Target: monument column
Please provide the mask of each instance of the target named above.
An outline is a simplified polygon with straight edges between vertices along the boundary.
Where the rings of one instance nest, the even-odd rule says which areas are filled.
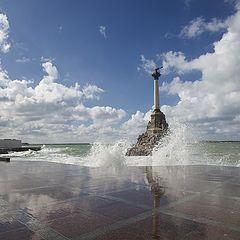
[[[158,110],[160,110],[159,95],[159,87],[158,80],[161,75],[159,71],[159,68],[158,68],[154,70],[156,71],[152,74],[152,76],[154,79],[154,110],[160,111]]]
[[[154,110],[158,110],[160,109],[159,98],[159,88],[158,79],[154,79]]]

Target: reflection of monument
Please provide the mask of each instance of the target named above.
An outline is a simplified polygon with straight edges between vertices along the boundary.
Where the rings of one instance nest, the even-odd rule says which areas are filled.
[[[138,140],[136,144],[132,148],[127,151],[126,155],[129,156],[144,156],[151,155],[152,151],[152,150],[158,143],[161,138],[166,134],[168,127],[168,125],[166,121],[164,113],[160,111],[159,94],[159,89],[158,80],[161,75],[159,71],[159,68],[157,68],[152,75],[154,79],[154,109],[151,115],[151,119],[148,124],[145,133],[144,133],[138,137]]]
[[[153,200],[153,205],[152,224],[152,239],[160,239],[159,228],[159,214],[158,209],[160,206],[160,199],[163,194],[164,196],[164,189],[160,184],[161,178],[157,177],[154,177],[152,173],[152,167],[150,166],[148,167],[146,167],[146,176],[151,189],[152,196]]]

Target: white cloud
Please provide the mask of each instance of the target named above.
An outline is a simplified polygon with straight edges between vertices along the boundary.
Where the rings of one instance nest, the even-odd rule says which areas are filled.
[[[139,111],[138,111],[134,114],[132,114],[131,118],[122,124],[121,129],[121,136],[124,136],[125,134],[125,138],[129,140],[128,141],[136,142],[136,138],[146,130],[146,128],[147,124],[150,119],[150,116],[152,112],[152,110],[150,110],[146,113],[143,113]]]
[[[46,57],[41,56],[41,60],[40,58],[41,62],[53,62],[56,60],[54,58]]]
[[[0,125],[5,127],[0,130],[1,137],[13,137],[22,138],[34,142],[51,142],[94,141],[103,133],[109,136],[109,131],[117,132],[112,126],[119,124],[126,114],[124,110],[101,106],[87,107],[83,103],[90,99],[98,99],[103,90],[97,86],[89,84],[81,88],[79,84],[69,87],[57,82],[59,75],[57,68],[50,62],[46,62],[41,65],[45,74],[39,83],[34,88],[29,80],[11,80],[6,71],[1,70],[0,75],[0,99],[1,103],[0,118]]]
[[[180,100],[177,105],[173,107],[167,106],[163,106],[163,110],[167,113],[168,117],[175,117],[193,123],[201,132],[210,137],[232,139],[230,138],[240,139],[240,135],[239,131],[240,125],[238,120],[240,115],[240,70],[239,66],[240,58],[240,11],[238,10],[234,15],[229,18],[227,32],[223,34],[222,38],[218,41],[214,43],[214,52],[204,54],[192,60],[187,60],[184,54],[180,52],[169,52],[164,55],[163,64],[165,68],[171,69],[175,68],[177,72],[182,74],[197,69],[202,73],[202,77],[195,81],[184,81],[184,76],[174,78],[171,83],[166,83],[161,87],[162,91],[166,91],[170,94],[175,94],[179,96]]]
[[[99,26],[99,31],[102,36],[106,39],[107,38],[106,31],[106,26],[101,26],[103,25]]]
[[[140,55],[140,59],[141,63],[140,64],[137,68],[138,71],[142,70],[141,69],[146,72],[150,74],[154,71],[155,68],[156,70],[157,65],[154,60],[150,59],[146,59],[144,55]]]
[[[16,59],[16,63],[26,63],[30,62],[30,58],[24,57],[24,56],[21,58]]]
[[[107,126],[111,125],[112,124],[119,123],[120,120],[124,117],[125,117],[126,113],[124,110],[120,109],[116,109],[108,106],[104,107],[94,106],[94,107],[90,109],[90,115],[95,125],[99,125],[101,127],[106,125]]]
[[[9,34],[9,24],[7,16],[4,14],[0,13],[0,49],[3,53],[7,53],[9,50],[11,46],[11,44],[7,42]]]
[[[48,84],[49,83],[53,83],[58,77],[58,71],[56,67],[57,66],[53,66],[52,62],[46,62],[42,64],[43,70],[48,74],[46,75],[45,75],[41,82]]]
[[[197,17],[197,18],[192,20],[187,26],[183,27],[179,35],[180,37],[187,38],[195,38],[201,35],[202,33],[207,32],[217,32],[221,30],[226,30],[227,26],[228,28],[228,23],[229,19],[223,20],[221,20],[216,18],[212,18],[211,21],[207,22],[203,17]]]
[[[190,62],[187,61],[185,55],[181,52],[176,52],[170,51],[168,52],[160,55],[160,59],[161,57],[163,60],[162,64],[165,72],[163,73],[168,73],[169,71],[176,70],[180,74],[182,74],[187,71],[191,71],[194,69],[198,69],[198,67],[195,63],[194,61]]]
[[[83,91],[83,93],[86,99],[99,99],[99,96],[95,94],[98,93],[103,93],[104,91],[103,89],[99,88],[95,85],[86,84],[88,85],[84,86]]]

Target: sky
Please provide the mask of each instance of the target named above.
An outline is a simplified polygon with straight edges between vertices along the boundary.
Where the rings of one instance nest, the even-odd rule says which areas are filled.
[[[21,139],[26,142],[37,143],[95,142],[96,141],[115,142],[123,139],[133,141],[145,129],[153,107],[153,80],[150,74],[156,66],[164,66],[160,80],[160,98],[161,110],[165,113],[168,123],[180,122],[190,126],[202,140],[240,140],[240,66],[240,4],[238,0],[131,0],[114,1],[110,0],[40,0],[0,0],[0,137]]]

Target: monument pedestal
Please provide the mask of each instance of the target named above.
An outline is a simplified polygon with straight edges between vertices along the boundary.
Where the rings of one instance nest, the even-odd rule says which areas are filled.
[[[155,109],[151,115],[151,119],[148,124],[146,130],[143,134],[139,135],[137,142],[134,146],[127,151],[126,156],[147,156],[152,154],[152,151],[154,147],[158,144],[160,139],[166,135],[168,128],[168,126],[164,113],[159,110],[160,109]]]
[[[147,131],[150,133],[155,134],[160,133],[166,129],[168,128],[168,123],[167,125],[166,119],[164,113],[159,110],[161,109],[155,109],[151,115],[151,119],[148,124],[147,127]]]

